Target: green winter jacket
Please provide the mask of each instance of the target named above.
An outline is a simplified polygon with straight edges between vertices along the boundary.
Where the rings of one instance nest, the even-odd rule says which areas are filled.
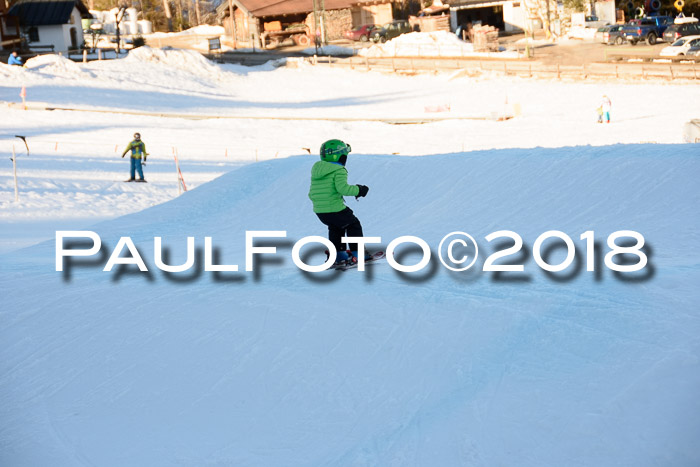
[[[311,184],[309,193],[309,197],[313,203],[313,209],[315,213],[322,213],[339,212],[346,208],[344,203],[343,196],[357,196],[360,188],[356,185],[348,185],[347,181],[348,173],[345,167],[339,164],[323,161],[318,161],[313,166],[311,170]]]
[[[130,142],[124,151],[122,157],[129,151],[131,151],[131,158],[141,159],[142,157],[146,158],[148,154],[147,155],[145,144],[141,141],[133,140],[135,141]]]

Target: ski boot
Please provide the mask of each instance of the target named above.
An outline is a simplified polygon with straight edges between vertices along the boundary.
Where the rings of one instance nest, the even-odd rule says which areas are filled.
[[[336,260],[331,267],[331,269],[343,269],[350,264],[350,257],[349,252],[341,250],[337,252],[336,256]],[[325,250],[326,258],[326,262],[330,258],[330,254],[328,250]]]
[[[348,250],[348,255],[349,253],[350,257],[348,261],[353,264],[356,264],[358,261],[358,252],[356,251],[352,251]],[[365,256],[364,258],[365,262],[371,261],[373,259],[373,255],[365,250]]]

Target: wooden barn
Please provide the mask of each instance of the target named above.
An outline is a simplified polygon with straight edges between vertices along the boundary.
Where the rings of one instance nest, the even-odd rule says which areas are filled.
[[[392,0],[285,0],[273,3],[265,0],[229,0],[220,5],[217,9],[218,18],[226,30],[226,35],[233,38],[235,44],[245,44],[271,48],[284,41],[301,45],[311,45],[315,38],[324,43],[330,41],[343,38],[344,32],[354,27],[369,23],[382,24],[393,20]]]

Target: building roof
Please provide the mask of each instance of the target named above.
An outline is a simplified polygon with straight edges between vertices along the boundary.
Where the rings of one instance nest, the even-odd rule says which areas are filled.
[[[235,2],[254,16],[261,17],[293,14],[308,13],[313,11],[313,0],[235,0]],[[389,3],[391,0],[370,1],[366,0],[316,0],[318,10],[323,3],[325,10],[331,10],[346,9],[364,3]]]
[[[34,26],[59,25],[68,23],[69,19],[74,7],[83,15],[89,15],[87,7],[83,4],[81,0],[19,0],[9,8],[8,14],[19,18],[21,26]]]

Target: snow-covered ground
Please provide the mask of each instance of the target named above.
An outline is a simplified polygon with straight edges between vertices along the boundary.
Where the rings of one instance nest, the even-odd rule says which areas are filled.
[[[530,80],[492,76],[421,75],[409,77],[305,66],[295,68],[216,66],[195,53],[142,48],[123,60],[75,65],[60,58],[36,58],[24,69],[0,65],[0,101],[17,103],[23,85],[29,101],[72,110],[23,110],[0,103],[0,212],[0,432],[0,465],[24,466],[121,465],[698,465],[700,361],[698,176],[700,168],[696,145],[682,144],[682,123],[697,117],[700,89],[694,84],[655,82],[590,83]],[[244,272],[246,230],[287,230],[288,241],[325,233],[307,198],[309,172],[322,141],[340,137],[354,147],[348,163],[351,182],[370,186],[368,198],[346,200],[364,224],[366,234],[381,236],[385,244],[401,235],[419,235],[435,249],[443,235],[460,229],[475,236],[482,252],[477,269],[454,274],[435,262],[423,273],[400,275],[385,262],[359,272],[304,274],[291,262],[291,243],[281,241],[277,258],[261,262],[256,273]],[[616,276],[603,264],[607,234],[630,228],[645,236],[650,265],[640,274]],[[54,231],[88,229],[98,232],[106,249],[95,261],[76,261],[65,273],[55,272]],[[548,276],[533,262],[534,239],[548,229],[565,231],[577,245],[576,262],[564,272]],[[494,247],[483,237],[504,228],[522,235],[524,273],[500,275],[479,271]],[[128,161],[119,157],[136,130],[148,147],[147,184],[127,184]],[[121,236],[131,236],[150,272],[130,267],[101,271]],[[185,273],[163,273],[154,266],[154,239],[162,236],[170,265],[186,262],[186,236],[196,237],[196,266]],[[217,274],[203,271],[204,236],[212,237],[219,264],[240,264],[240,272]],[[586,243],[578,237],[590,229],[599,243],[595,272],[586,271]],[[613,99],[612,124],[595,124],[595,109],[604,93]],[[178,197],[173,156],[176,152],[189,192]],[[445,119],[420,125],[391,125],[380,120],[438,117]],[[14,202],[11,156],[13,144],[18,156],[19,202]],[[16,136],[27,136],[30,155]],[[550,262],[562,261],[561,250],[555,250]]]
[[[518,58],[518,51],[507,51],[502,47],[496,52],[487,52],[475,51],[473,44],[460,40],[454,33],[446,31],[436,31],[434,32],[415,32],[401,35],[382,44],[380,43],[359,50],[358,55],[370,57],[478,57],[505,58]]]

